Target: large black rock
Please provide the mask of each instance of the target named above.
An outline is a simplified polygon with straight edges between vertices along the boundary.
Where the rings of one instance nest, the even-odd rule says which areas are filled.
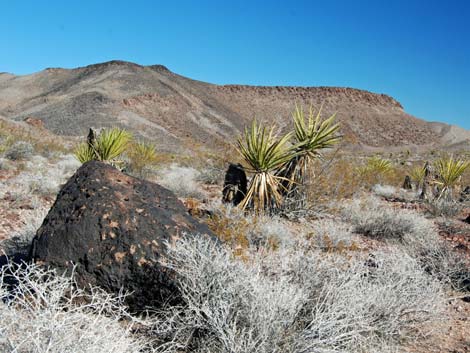
[[[231,163],[226,171],[223,190],[223,194],[222,201],[225,203],[231,203],[236,206],[245,198],[247,191],[247,179],[245,171],[241,164],[233,164]]]
[[[97,285],[108,291],[117,293],[122,289],[132,292],[127,301],[131,308],[137,310],[158,306],[164,301],[177,297],[171,274],[164,266],[166,250],[165,241],[173,242],[184,234],[195,236],[202,234],[213,235],[208,228],[194,219],[172,192],[156,184],[129,176],[104,163],[94,161],[84,164],[66,184],[59,193],[56,201],[33,240],[30,252],[31,259],[38,263],[69,271],[75,266],[75,278],[80,286]]]

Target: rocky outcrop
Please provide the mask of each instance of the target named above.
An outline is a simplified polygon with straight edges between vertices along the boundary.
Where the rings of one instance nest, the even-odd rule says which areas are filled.
[[[327,117],[334,114],[340,124],[345,146],[357,149],[384,148],[435,149],[450,145],[454,148],[469,148],[470,132],[443,124],[427,122],[407,114],[401,104],[390,96],[353,88],[331,87],[216,85],[190,79],[172,72],[162,65],[146,66],[115,60],[73,69],[49,69],[19,78],[13,75],[0,75],[0,114],[10,119],[21,120],[31,115],[43,121],[46,129],[63,136],[84,136],[90,126],[97,128],[113,126],[124,127],[140,137],[158,141],[158,149],[174,153],[176,148],[182,149],[195,144],[202,144],[217,153],[228,142],[232,144],[254,117],[265,123],[291,129],[291,115],[296,103],[306,109],[311,105],[316,109],[322,108],[322,116]]]
[[[32,260],[38,263],[69,271],[75,266],[76,280],[80,286],[99,286],[110,292],[118,292],[122,289],[132,293],[127,300],[130,307],[135,310],[140,310],[150,306],[157,306],[164,301],[175,296],[175,289],[172,283],[172,275],[164,268],[166,249],[166,241],[170,243],[185,235],[212,234],[208,228],[191,217],[183,205],[172,192],[156,184],[129,176],[102,162],[92,161],[83,165],[61,190],[55,203],[34,238],[30,253]]]

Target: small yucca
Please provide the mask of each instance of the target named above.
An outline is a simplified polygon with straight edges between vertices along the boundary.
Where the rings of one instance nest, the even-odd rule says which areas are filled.
[[[156,148],[154,144],[145,142],[138,142],[131,145],[129,153],[131,168],[134,171],[138,173],[142,173],[144,169],[155,162],[157,158]]]
[[[113,128],[108,130],[103,130],[94,140],[82,143],[78,145],[74,152],[75,157],[81,162],[84,163],[93,160],[97,160],[111,163],[112,164],[117,164],[116,159],[124,153],[128,146],[132,138],[132,134],[123,129],[117,128]]]
[[[384,159],[379,156],[374,156],[369,158],[364,166],[357,168],[358,173],[363,176],[368,174],[383,175],[389,173],[392,169],[392,163],[390,160]]]
[[[412,180],[417,186],[421,184],[424,180],[426,173],[426,167],[424,166],[417,166],[410,171],[409,175]]]
[[[126,149],[128,145],[132,138],[132,134],[123,129],[117,128],[113,128],[109,130],[103,130],[96,139],[95,146],[97,153],[98,160],[105,161],[110,161],[120,156]]]
[[[443,157],[437,160],[434,164],[437,174],[436,179],[434,182],[440,187],[440,191],[436,199],[440,199],[444,197],[451,200],[453,188],[458,184],[462,176],[467,169],[470,165],[470,162],[457,159],[454,159],[452,155],[448,157]]]

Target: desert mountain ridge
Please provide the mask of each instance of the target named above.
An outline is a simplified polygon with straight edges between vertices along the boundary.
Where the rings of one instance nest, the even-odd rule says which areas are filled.
[[[385,94],[378,94],[354,88],[324,87],[219,85],[202,82],[178,75],[162,65],[144,66],[129,62],[115,60],[73,69],[49,68],[36,73],[20,76],[9,73],[0,73],[0,116],[19,121],[31,117],[42,120],[45,128],[58,135],[73,136],[85,135],[90,127],[121,126],[155,142],[161,150],[177,150],[197,143],[211,148],[219,143],[233,142],[247,124],[254,118],[286,129],[291,127],[290,115],[296,103],[305,106],[323,107],[323,116],[336,115],[349,146],[366,149],[389,149],[468,148],[470,144],[470,131],[443,123],[423,121],[405,112],[403,106],[393,98]]]

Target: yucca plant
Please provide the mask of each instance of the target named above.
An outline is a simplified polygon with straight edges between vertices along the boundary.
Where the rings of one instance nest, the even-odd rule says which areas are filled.
[[[409,173],[410,177],[417,187],[423,183],[426,173],[426,167],[424,166],[415,166]]]
[[[116,159],[123,154],[132,138],[132,134],[123,129],[117,128],[113,128],[108,130],[103,130],[97,137],[92,139],[87,142],[81,143],[74,151],[75,156],[80,162],[84,163],[91,160],[97,160],[107,162],[114,165],[121,164]]]
[[[365,165],[357,168],[358,173],[362,176],[373,174],[376,175],[383,175],[389,173],[392,169],[392,163],[390,160],[384,159],[379,156],[373,156],[368,159]]]
[[[156,161],[157,157],[156,148],[154,144],[145,142],[137,142],[132,144],[130,148],[128,153],[130,160],[130,166],[133,171],[142,174],[144,169]]]
[[[253,120],[250,128],[246,128],[243,136],[238,139],[238,150],[248,166],[247,171],[254,173],[245,197],[240,204],[241,209],[245,209],[250,206],[254,208],[256,212],[262,212],[273,209],[280,206],[282,202],[281,183],[285,178],[277,174],[277,171],[283,167],[286,163],[292,159],[295,154],[294,150],[287,145],[293,133],[290,133],[279,138],[274,132],[274,126],[270,130]]]
[[[444,197],[445,199],[450,200],[452,199],[452,193],[454,188],[459,182],[462,176],[467,169],[470,165],[470,162],[458,159],[454,159],[453,156],[448,156],[446,157],[442,157],[435,162],[434,165],[436,172],[436,180],[433,182],[439,186],[440,190],[437,196],[438,200]]]
[[[95,160],[95,151],[93,147],[87,142],[82,142],[75,148],[74,153],[75,156],[79,162],[84,163],[89,162],[87,161]]]
[[[119,157],[123,153],[124,153],[128,145],[132,138],[132,134],[123,129],[117,128],[113,128],[109,130],[103,130],[99,135],[96,140],[95,144],[95,148],[97,152],[97,156],[98,160],[103,161],[111,161]]]
[[[322,150],[333,147],[342,137],[337,134],[339,128],[339,124],[334,122],[335,114],[324,120],[321,117],[321,107],[316,114],[311,106],[307,116],[304,113],[302,108],[296,105],[295,109],[292,116],[294,124],[295,154],[291,159],[278,174],[286,178],[283,182],[286,191],[297,191],[299,185],[304,185],[306,180],[307,174],[316,158],[321,157]]]

